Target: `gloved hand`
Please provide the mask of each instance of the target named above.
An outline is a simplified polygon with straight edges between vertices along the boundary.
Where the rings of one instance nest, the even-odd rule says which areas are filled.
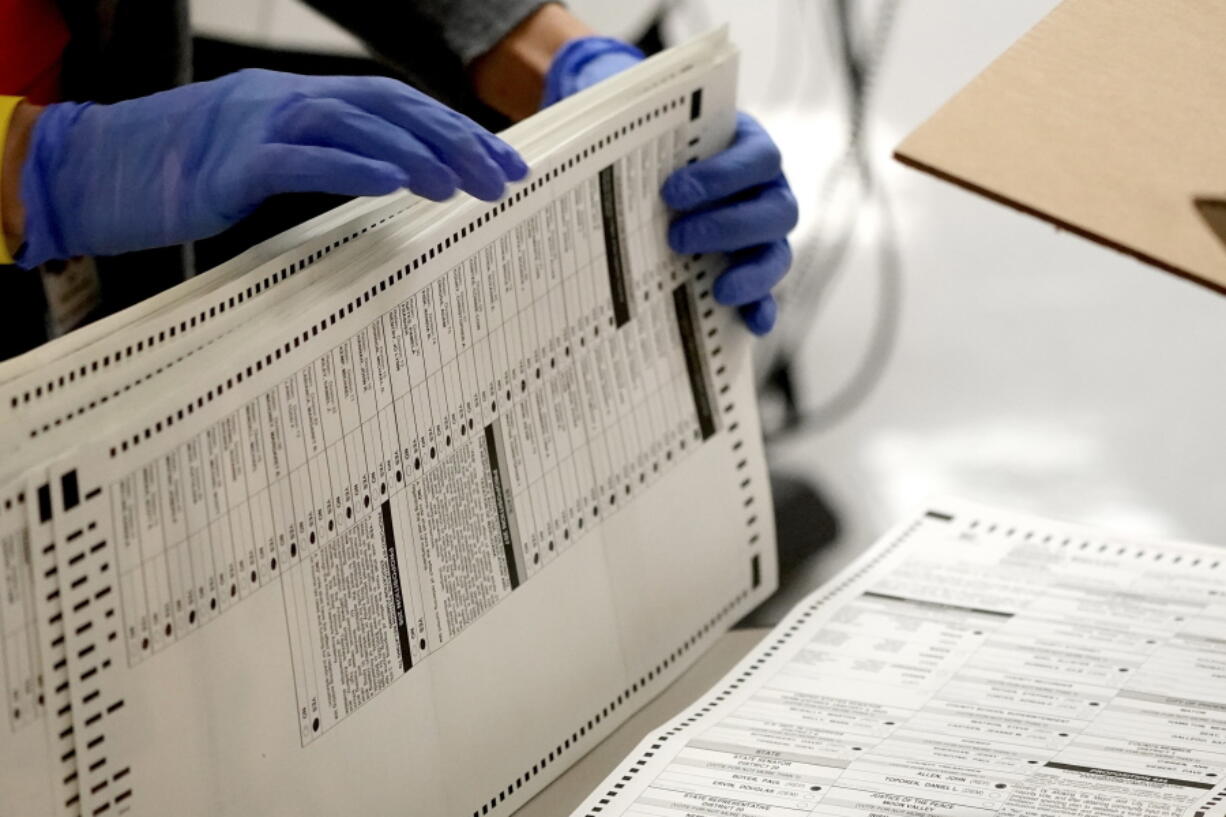
[[[798,206],[781,169],[781,156],[772,139],[753,118],[741,112],[732,144],[724,152],[676,170],[666,181],[661,192],[666,203],[680,214],[670,225],[668,237],[671,248],[682,254],[726,252],[730,264],[715,282],[711,290],[719,303],[738,306],[746,325],[756,334],[765,334],[774,326],[778,308],[771,291],[787,272],[793,258],[786,237],[798,220]],[[628,44],[607,38],[591,37],[570,41],[555,55],[547,76],[543,104],[547,105],[613,75],[643,59],[642,53]]]
[[[24,243],[15,260],[24,266],[80,255],[109,255],[207,237],[235,223],[270,195],[289,192],[323,192],[347,195],[382,195],[404,187],[423,197],[442,201],[460,189],[486,201],[500,198],[506,181],[522,179],[529,169],[513,149],[471,120],[395,80],[378,77],[312,77],[258,70],[246,71],[113,105],[62,103],[46,107],[35,126],[21,179],[25,214]]]

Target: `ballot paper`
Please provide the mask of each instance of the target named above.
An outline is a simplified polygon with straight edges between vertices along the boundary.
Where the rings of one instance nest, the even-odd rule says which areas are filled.
[[[752,390],[748,334],[733,311],[715,306],[709,289],[723,259],[671,253],[659,188],[671,170],[726,147],[735,121],[736,54],[721,31],[648,61],[513,128],[506,136],[533,168],[530,177],[492,205],[463,197],[438,205],[400,196],[349,205],[125,314],[1,366],[0,503],[0,681],[7,711],[0,725],[0,815],[509,814],[688,666],[711,640],[774,590],[776,574],[770,500]]]
[[[761,644],[706,695],[646,739],[575,813],[587,817],[737,815],[762,817],[882,815],[940,817],[1221,817],[1226,814],[1226,549],[1168,542],[1133,541],[1079,527],[952,502],[940,504],[892,532],[845,572],[801,602]]]

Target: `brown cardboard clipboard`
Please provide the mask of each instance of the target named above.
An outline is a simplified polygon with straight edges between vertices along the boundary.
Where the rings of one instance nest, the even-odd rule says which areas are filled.
[[[1226,0],[1066,0],[903,141],[894,154],[900,161],[1226,294]]]

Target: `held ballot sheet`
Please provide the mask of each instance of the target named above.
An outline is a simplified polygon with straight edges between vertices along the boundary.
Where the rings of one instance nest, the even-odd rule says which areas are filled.
[[[575,813],[592,817],[800,817],[1109,817],[1223,817],[1226,813],[1226,548],[1128,540],[1084,528],[948,502],[897,528],[836,579],[807,598],[708,694],[648,738]]]
[[[710,641],[775,589],[774,530],[748,357],[750,338],[732,311],[715,306],[709,290],[723,259],[671,253],[659,187],[672,170],[727,146],[735,115],[736,53],[719,32],[673,50],[515,126],[506,135],[531,164],[531,176],[494,204],[461,197],[440,205],[398,196],[347,205],[143,305],[0,366],[0,577],[0,815],[509,815],[684,669]]]

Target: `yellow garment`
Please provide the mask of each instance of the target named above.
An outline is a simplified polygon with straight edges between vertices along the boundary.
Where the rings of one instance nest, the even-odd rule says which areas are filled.
[[[18,104],[22,101],[23,97],[5,96],[0,96],[0,186],[3,182],[2,172],[3,168],[3,151],[7,141],[7,135],[12,115]],[[0,265],[14,263],[10,253],[4,236],[0,235]]]

